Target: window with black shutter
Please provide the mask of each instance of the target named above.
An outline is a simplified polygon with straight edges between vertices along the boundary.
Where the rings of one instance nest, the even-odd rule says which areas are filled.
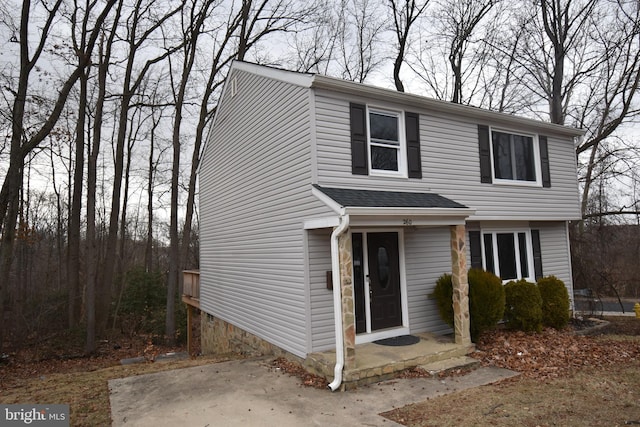
[[[478,140],[481,183],[499,183],[535,185],[546,187],[551,187],[547,137],[542,135],[521,134],[514,132],[491,128],[485,125],[478,125]]]
[[[418,113],[401,112],[371,107],[361,104],[350,103],[351,157],[352,173],[358,175],[364,175],[395,176],[421,179],[422,175],[420,144],[419,117]]]

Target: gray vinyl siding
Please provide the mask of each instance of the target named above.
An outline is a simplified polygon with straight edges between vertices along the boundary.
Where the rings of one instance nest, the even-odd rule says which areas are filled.
[[[563,281],[567,287],[570,296],[573,293],[571,272],[570,249],[568,241],[566,223],[562,222],[545,223],[535,222],[531,222],[531,228],[540,230],[541,251],[543,270],[543,275],[548,276],[553,275]]]
[[[305,356],[308,345],[307,328],[308,295],[306,287],[303,215],[309,216],[327,211],[311,193],[311,141],[309,112],[310,94],[309,89],[243,72],[237,71],[234,75],[238,91],[236,96],[226,95],[220,105],[200,170],[201,256],[201,306],[203,310],[301,357]]]
[[[501,122],[481,123],[464,118],[416,109],[406,105],[389,104],[365,98],[346,98],[318,90],[315,97],[317,142],[318,181],[320,185],[407,191],[431,191],[452,199],[477,210],[471,219],[528,220],[532,218],[563,219],[579,217],[579,194],[576,176],[576,162],[573,141],[568,138],[559,138],[547,133],[550,164],[551,188],[529,187],[516,185],[482,184],[480,178],[477,125],[482,124],[518,132],[537,133],[536,128],[522,128],[516,129]],[[379,107],[420,113],[420,136],[423,179],[415,179],[352,175],[350,159],[349,101],[371,104]]]
[[[451,272],[450,240],[450,234],[448,226],[436,228],[420,229],[404,233],[405,249],[405,258],[408,308],[409,312],[409,324],[411,333],[428,332],[439,334],[451,332],[451,328],[441,320],[435,301],[429,298],[435,286],[437,280],[442,274]]]
[[[326,282],[326,272],[332,270],[331,259],[330,240],[331,230],[326,228],[321,230],[310,230],[307,237],[308,243],[308,257],[311,307],[310,311],[312,335],[311,340],[311,352],[330,350],[335,348],[335,335],[333,301],[333,295],[331,290],[327,289]]]

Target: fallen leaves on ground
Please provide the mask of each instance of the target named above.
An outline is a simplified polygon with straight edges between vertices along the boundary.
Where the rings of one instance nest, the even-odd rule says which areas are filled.
[[[560,331],[546,327],[542,333],[528,333],[499,329],[483,334],[471,356],[477,359],[485,366],[496,366],[516,371],[525,377],[540,379],[556,378],[569,375],[573,369],[588,367],[597,368],[640,359],[640,339],[626,339],[620,336],[640,336],[640,320],[631,317],[623,318],[610,318],[606,325],[595,328],[601,322],[592,320],[576,321],[572,322],[572,326]],[[327,388],[328,382],[323,378],[309,373],[299,363],[280,357],[271,362],[273,367],[300,379],[303,385],[321,389]],[[399,378],[411,378],[434,377],[432,373],[417,367],[408,369],[398,375]],[[474,368],[461,368],[442,371],[435,374],[438,378],[466,375]],[[577,329],[586,335],[577,335]]]
[[[319,389],[327,389],[329,382],[324,378],[310,373],[302,367],[299,363],[289,360],[284,357],[279,357],[272,361],[271,366],[275,369],[296,377],[300,379],[303,385]]]
[[[529,378],[545,379],[566,376],[573,370],[585,367],[600,367],[629,362],[640,358],[640,339],[626,339],[606,334],[619,332],[623,330],[629,335],[640,335],[640,320],[631,318],[629,320],[613,321],[608,326],[594,330],[593,334],[604,334],[599,336],[577,335],[572,328],[558,331],[549,327],[539,334],[499,329],[483,334],[477,345],[477,351],[471,355],[485,365],[491,365],[514,370]]]

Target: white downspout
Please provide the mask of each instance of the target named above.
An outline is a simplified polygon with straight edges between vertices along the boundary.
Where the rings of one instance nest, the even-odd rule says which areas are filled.
[[[336,391],[340,386],[342,382],[342,373],[344,365],[344,344],[342,314],[341,287],[341,281],[339,251],[339,238],[349,226],[349,215],[342,215],[340,218],[340,224],[333,231],[331,237],[331,249],[332,271],[334,318],[336,342],[336,363],[334,369],[334,379],[328,386],[332,391]]]

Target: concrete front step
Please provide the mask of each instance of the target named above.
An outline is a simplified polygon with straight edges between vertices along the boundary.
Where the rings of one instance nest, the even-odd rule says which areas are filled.
[[[446,364],[446,360],[457,359],[459,364],[462,358],[474,350],[474,346],[457,345],[445,337],[437,337],[430,334],[418,334],[421,339],[419,343],[413,345],[396,347],[379,345],[374,343],[363,344],[356,347],[355,366],[344,370],[343,377],[343,389],[348,389],[363,385],[391,379],[403,370],[420,366],[438,363]],[[335,351],[309,354],[304,364],[306,369],[313,373],[324,377],[331,382],[333,378],[333,371],[335,363]]]
[[[480,364],[479,360],[466,356],[459,357],[454,357],[446,359],[433,362],[419,366],[417,367],[421,369],[430,373],[431,374],[435,374],[456,369],[465,369],[463,368],[473,369],[477,368]]]

